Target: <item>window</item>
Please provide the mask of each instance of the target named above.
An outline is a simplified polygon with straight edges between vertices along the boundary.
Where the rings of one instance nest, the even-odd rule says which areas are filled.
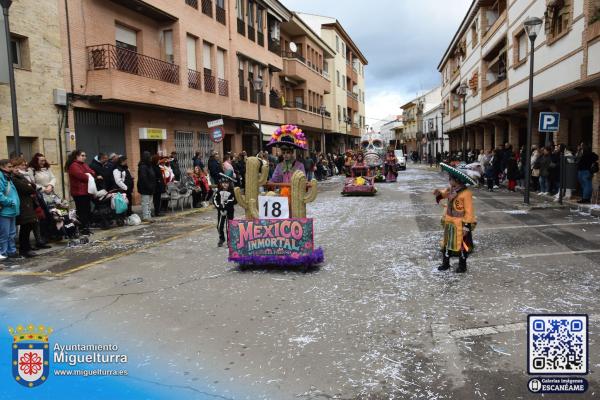
[[[478,37],[478,33],[477,29],[478,25],[478,18],[477,20],[476,18],[471,27],[471,34],[472,48],[474,48],[477,46],[479,38]]]
[[[342,57],[345,58],[346,56],[346,46],[344,42],[342,42]]]
[[[186,4],[197,9],[198,7],[198,0],[185,0]]]
[[[11,52],[13,64],[14,68],[30,69],[30,62],[29,55],[28,40],[26,37],[14,35],[11,34]]]
[[[133,30],[120,25],[116,25],[116,47],[122,48],[136,52],[137,52],[137,32]]]
[[[244,21],[244,0],[237,0],[236,6],[237,12],[237,18],[240,20]]]
[[[527,57],[528,51],[528,37],[525,31],[521,30],[515,37],[514,42],[514,56],[513,65],[517,66],[525,62]]]
[[[340,74],[339,70],[337,71],[336,72],[336,78],[337,86],[340,87]]]
[[[173,34],[172,30],[164,30],[163,33],[165,60],[170,63],[174,63],[173,41]]]
[[[212,71],[212,61],[211,57],[212,51],[212,44],[205,42],[203,42],[203,67],[205,71],[205,73],[209,73],[209,75]]]
[[[345,91],[346,89],[346,79],[345,75],[342,75],[342,87]]]
[[[337,111],[338,121],[342,122],[340,121],[342,120],[341,113],[341,106],[339,105],[337,105]]]
[[[196,54],[197,38],[193,36],[189,35],[187,35],[187,61],[188,69],[195,70],[197,70],[197,59]]]
[[[485,80],[483,86],[488,88],[505,80],[506,78],[506,39],[503,39],[497,44],[495,48],[484,57],[484,69],[485,73],[484,76]]]
[[[340,42],[339,40],[339,36],[336,35],[336,51],[339,52],[339,46]]]
[[[545,14],[545,31],[550,40],[554,39],[560,36],[568,30],[571,23],[571,0],[555,0],[548,2]]]
[[[254,25],[254,4],[252,0],[250,0],[248,3],[247,14],[248,20],[247,22],[249,27],[253,27]]]
[[[262,7],[257,7],[257,12],[256,16],[257,22],[257,29],[259,33],[262,33],[264,29],[264,9],[260,8]]]
[[[225,61],[226,59],[225,50],[218,48],[217,51],[217,77],[220,79],[225,79]]]
[[[506,0],[496,0],[491,7],[485,9],[485,18],[487,22],[484,31],[485,34],[491,28],[504,12],[506,9]]]

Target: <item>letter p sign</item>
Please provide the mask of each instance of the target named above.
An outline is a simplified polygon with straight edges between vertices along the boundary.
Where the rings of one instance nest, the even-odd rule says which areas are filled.
[[[559,130],[560,114],[551,112],[540,112],[538,132],[556,132]]]

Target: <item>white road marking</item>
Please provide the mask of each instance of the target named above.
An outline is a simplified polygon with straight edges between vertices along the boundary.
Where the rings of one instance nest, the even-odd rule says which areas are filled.
[[[496,257],[491,257],[479,258],[482,260],[503,260],[509,258],[528,258],[549,257],[569,255],[574,255],[593,254],[600,253],[600,250],[582,250],[578,251],[569,251],[549,253],[527,254],[520,255],[512,254],[505,255]],[[477,259],[477,257],[473,257],[473,259]]]

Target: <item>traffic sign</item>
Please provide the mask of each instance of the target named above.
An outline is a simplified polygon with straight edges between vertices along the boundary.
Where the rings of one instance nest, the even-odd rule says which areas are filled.
[[[554,112],[541,112],[539,119],[539,125],[538,132],[558,132],[559,128],[560,117],[560,113]]]
[[[224,138],[224,132],[222,128],[220,127],[215,127],[211,129],[211,133],[210,137],[211,139],[214,143],[218,143],[222,141]]]

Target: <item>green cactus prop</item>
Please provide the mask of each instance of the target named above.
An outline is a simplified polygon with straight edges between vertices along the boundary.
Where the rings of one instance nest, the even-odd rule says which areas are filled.
[[[313,202],[316,198],[317,194],[317,180],[313,179],[307,192],[307,179],[305,174],[301,171],[297,171],[292,175],[291,186],[291,218],[306,218],[306,204]]]
[[[245,209],[245,214],[247,219],[258,219],[259,215],[258,204],[259,188],[267,183],[269,171],[268,164],[264,161],[256,157],[249,157],[246,162],[245,187],[245,192],[243,195],[240,188],[236,187],[234,191],[236,199],[239,205]]]

